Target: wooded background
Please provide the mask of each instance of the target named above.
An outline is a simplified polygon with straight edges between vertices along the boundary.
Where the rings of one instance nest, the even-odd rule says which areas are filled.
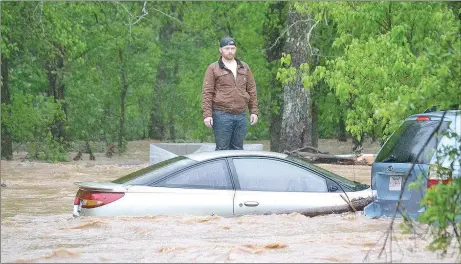
[[[364,137],[383,142],[407,116],[434,106],[449,108],[461,102],[461,2],[118,2],[7,2],[1,1],[1,78],[1,157],[11,160],[14,145],[21,144],[26,147],[29,158],[53,161],[65,160],[72,142],[103,142],[108,146],[114,144],[119,152],[125,151],[127,141],[148,138],[174,142],[213,142],[212,131],[204,126],[201,114],[201,92],[203,77],[207,65],[219,59],[218,43],[222,37],[231,36],[237,41],[237,57],[250,65],[256,79],[260,109],[259,124],[250,127],[246,139],[269,139],[273,151],[293,150],[305,146],[317,146],[318,138],[336,137],[341,140],[352,137],[359,152]]]

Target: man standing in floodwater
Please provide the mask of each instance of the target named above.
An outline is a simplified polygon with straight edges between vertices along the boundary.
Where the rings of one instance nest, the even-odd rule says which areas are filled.
[[[237,49],[235,41],[231,37],[227,37],[221,40],[219,51],[221,55],[219,60],[209,65],[206,71],[203,83],[202,94],[202,110],[204,122],[206,126],[213,129],[216,146],[216,150],[239,150],[243,149],[243,142],[247,132],[247,119],[245,111],[248,107],[250,114],[250,124],[253,125],[258,121],[258,106],[256,84],[252,73],[249,67],[246,63],[235,58]]]

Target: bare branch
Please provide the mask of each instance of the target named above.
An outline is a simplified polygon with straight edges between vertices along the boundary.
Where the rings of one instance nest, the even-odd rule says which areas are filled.
[[[131,23],[133,16],[127,8],[121,3],[117,1],[118,2],[114,2],[117,4],[122,6],[130,16],[128,26],[129,24],[129,30],[131,36],[132,28],[132,21]]]
[[[312,19],[309,19],[305,20],[299,20],[295,22],[289,26],[288,25],[287,29],[282,32],[278,38],[277,38],[272,46],[266,49],[263,49],[263,51],[269,50],[275,47],[275,46],[283,35],[287,33],[290,29],[292,27],[298,23],[304,22],[305,23],[314,21],[316,21]]]
[[[306,40],[311,54],[309,55],[314,56],[314,54],[312,48],[310,44],[310,40],[311,34],[313,30],[317,25],[319,22],[320,21],[316,21],[315,23],[310,29],[306,37],[308,39]]]
[[[42,29],[42,33],[45,34],[45,31],[42,19],[43,15],[43,12],[44,0],[41,0],[39,4],[40,4],[40,17],[39,24],[40,24]]]
[[[133,17],[133,16],[127,8],[121,3],[117,1],[116,3],[122,6],[131,17]]]
[[[141,19],[148,15],[147,8],[146,10],[147,0],[145,0],[144,3],[142,10],[142,15],[138,17],[138,19],[131,25],[134,25],[138,23]]]
[[[158,12],[174,20],[175,20],[182,25],[183,25],[183,22],[181,21],[177,18],[163,12],[155,8],[152,8],[153,10]]]

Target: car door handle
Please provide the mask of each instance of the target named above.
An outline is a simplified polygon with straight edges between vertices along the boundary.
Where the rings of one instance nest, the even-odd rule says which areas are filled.
[[[248,201],[243,203],[245,204],[243,205],[250,207],[255,207],[259,205],[259,203],[255,201]]]

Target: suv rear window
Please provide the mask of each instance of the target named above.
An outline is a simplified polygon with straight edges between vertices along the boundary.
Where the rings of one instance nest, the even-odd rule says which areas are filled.
[[[399,128],[389,139],[382,148],[375,160],[375,162],[386,163],[406,163],[429,164],[430,161],[435,152],[440,141],[440,132],[446,130],[449,122],[443,122],[440,127],[439,131],[432,137],[417,160],[416,159],[418,154],[424,146],[438,125],[440,121],[421,121],[411,120],[409,121],[405,121]]]

